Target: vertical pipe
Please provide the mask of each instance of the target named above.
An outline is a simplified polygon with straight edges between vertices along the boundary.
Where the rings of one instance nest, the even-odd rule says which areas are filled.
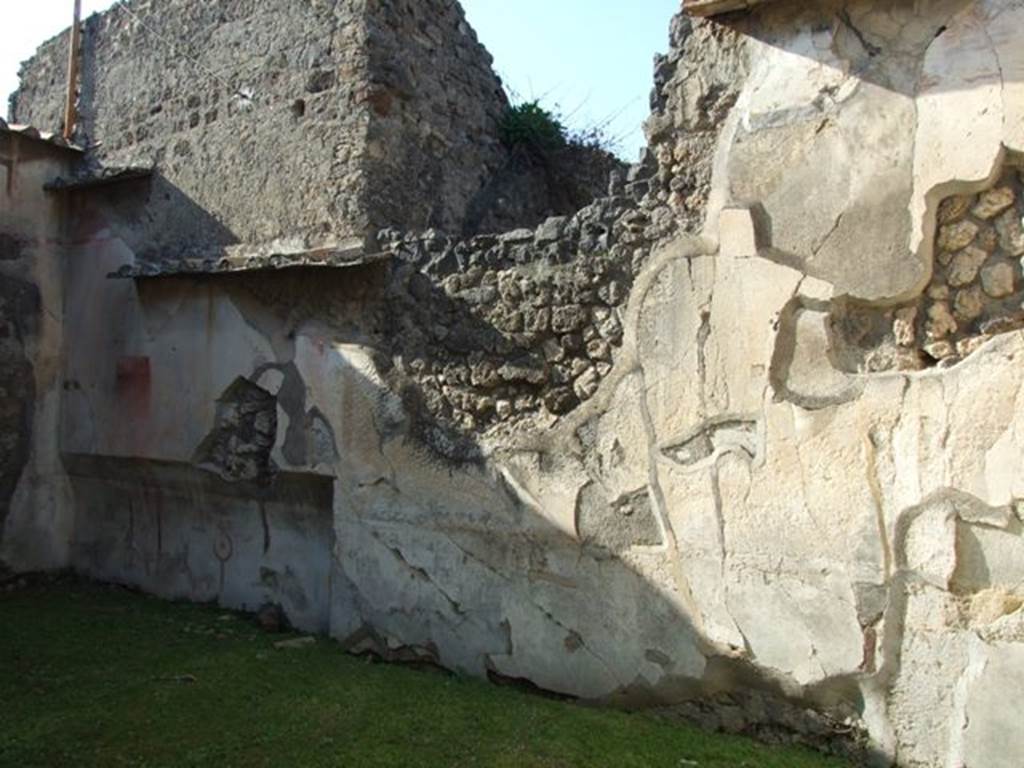
[[[81,0],[74,0],[74,18],[71,30],[69,52],[67,94],[65,112],[64,130],[63,134],[65,139],[71,140],[77,120],[76,98],[79,62],[81,6]]]

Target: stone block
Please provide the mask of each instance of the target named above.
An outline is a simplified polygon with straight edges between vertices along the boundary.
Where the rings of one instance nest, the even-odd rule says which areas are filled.
[[[750,257],[758,255],[759,250],[766,244],[760,242],[754,211],[744,207],[730,207],[722,210],[719,219],[719,249],[722,254],[731,257]]]

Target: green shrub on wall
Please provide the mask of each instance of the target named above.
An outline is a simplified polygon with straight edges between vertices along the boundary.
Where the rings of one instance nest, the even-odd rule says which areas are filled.
[[[537,100],[520,103],[509,107],[502,119],[500,128],[502,140],[510,149],[523,148],[537,154],[542,154],[564,148],[568,141],[565,126],[552,112],[540,106]]]
[[[511,104],[507,109],[500,122],[500,136],[506,147],[514,151],[524,151],[537,160],[549,161],[564,150],[587,150],[614,156],[619,141],[607,132],[608,121],[581,129],[569,130],[557,106],[550,110],[540,105],[538,98]]]

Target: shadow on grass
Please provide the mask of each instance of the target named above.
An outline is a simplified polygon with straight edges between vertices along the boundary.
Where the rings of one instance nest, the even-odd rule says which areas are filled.
[[[589,708],[530,695],[471,679],[370,662],[341,653],[335,643],[325,640],[291,651],[274,647],[285,636],[263,633],[249,617],[210,606],[165,602],[121,589],[64,578],[0,594],[0,698],[6,703],[0,723],[0,764],[23,766],[425,766],[616,766],[702,766],[706,768],[838,768],[841,763],[798,749],[766,747],[743,738],[709,734],[684,725],[669,725],[645,716]]]

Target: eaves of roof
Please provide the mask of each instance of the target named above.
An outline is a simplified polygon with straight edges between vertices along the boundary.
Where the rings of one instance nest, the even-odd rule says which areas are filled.
[[[695,16],[709,17],[731,12],[743,11],[772,0],[684,0],[683,6],[685,11]]]
[[[0,134],[13,134],[34,141],[44,143],[59,150],[83,153],[83,149],[67,141],[61,134],[47,131],[42,131],[32,126],[19,124],[9,124],[0,117]]]

